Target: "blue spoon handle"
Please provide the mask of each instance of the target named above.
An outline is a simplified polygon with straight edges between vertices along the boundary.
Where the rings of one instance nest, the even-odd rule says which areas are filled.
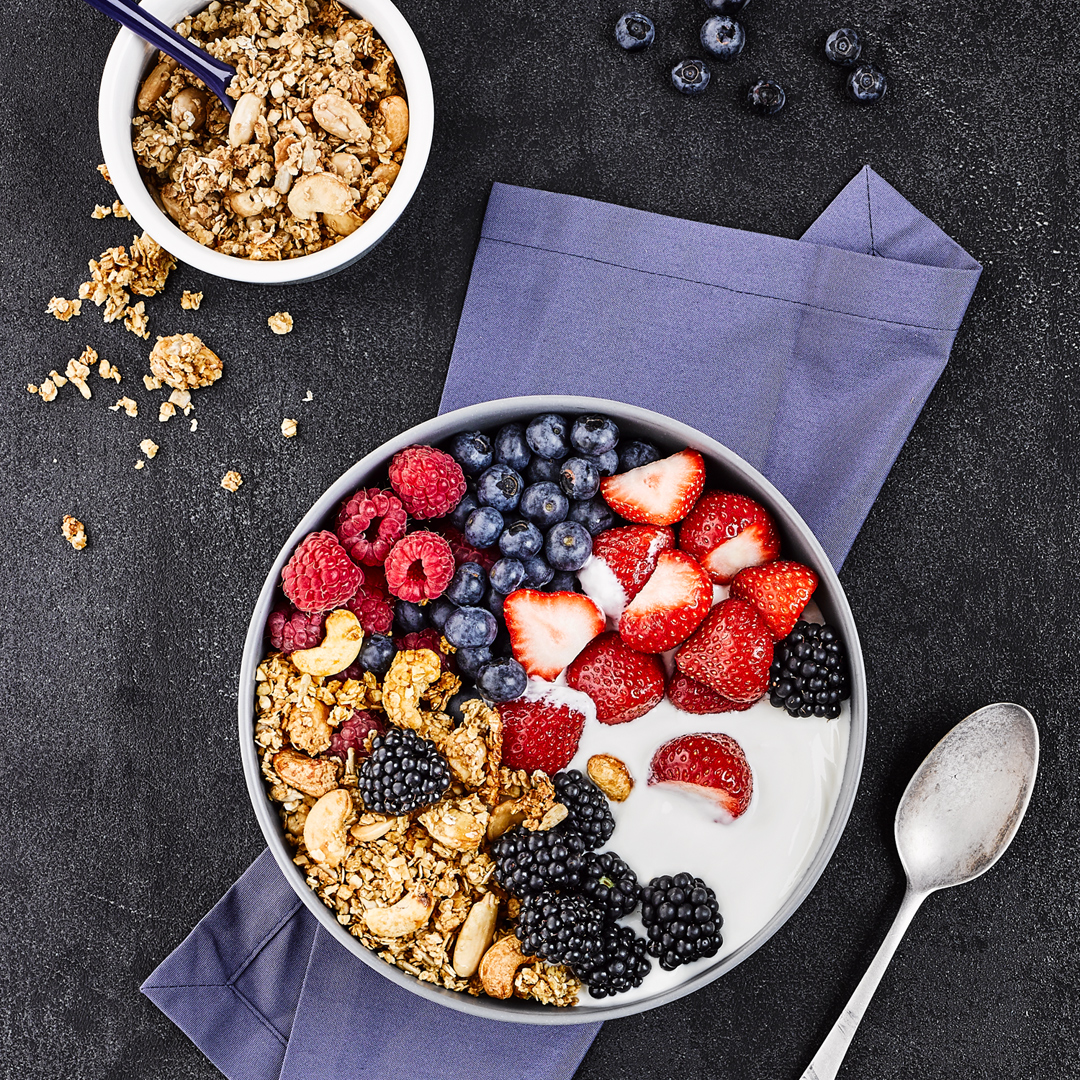
[[[236,103],[224,93],[236,72],[234,67],[217,59],[191,43],[143,9],[133,0],[85,0],[89,5],[138,35],[154,47],[171,57],[202,81],[220,99],[227,110],[231,113]]]

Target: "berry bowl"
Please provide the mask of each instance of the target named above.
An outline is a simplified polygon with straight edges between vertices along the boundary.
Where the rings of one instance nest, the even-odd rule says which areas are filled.
[[[344,472],[302,518],[269,572],[252,615],[242,658],[238,703],[240,745],[246,784],[260,827],[284,876],[324,929],[364,963],[422,997],[468,1013],[511,1022],[561,1024],[591,1022],[649,1010],[706,986],[755,952],[790,918],[817,882],[840,839],[858,788],[867,730],[865,673],[853,616],[829,560],[801,517],[766,479],[721,443],[658,413],[612,401],[570,395],[493,400],[429,420],[390,440]]]

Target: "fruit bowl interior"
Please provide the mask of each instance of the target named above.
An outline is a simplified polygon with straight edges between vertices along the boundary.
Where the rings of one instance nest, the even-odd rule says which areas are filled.
[[[730,450],[692,428],[653,412],[616,402],[573,396],[539,396],[496,400],[443,415],[408,430],[359,461],[334,482],[296,526],[266,578],[250,622],[241,667],[238,704],[240,746],[248,792],[267,843],[287,880],[321,925],[346,948],[385,977],[430,1000],[467,1013],[510,1022],[557,1024],[592,1022],[643,1011],[682,997],[720,977],[762,946],[796,910],[821,875],[838,842],[849,815],[859,782],[866,737],[866,682],[857,632],[844,592],[823,550],[799,515],[771,484]],[[649,977],[631,1000],[593,999],[583,990],[578,1007],[560,1008],[512,999],[504,1001],[438,988],[382,961],[346,930],[306,883],[304,873],[293,863],[276,807],[268,800],[253,737],[255,674],[265,650],[264,633],[283,566],[300,540],[314,530],[329,527],[339,502],[358,488],[380,483],[393,454],[415,443],[441,445],[457,431],[493,430],[510,421],[526,419],[543,412],[607,414],[617,422],[624,438],[643,438],[655,442],[665,454],[691,446],[704,456],[708,472],[707,486],[743,493],[760,502],[772,515],[782,536],[782,558],[796,560],[814,569],[820,580],[814,598],[826,621],[835,626],[846,643],[849,659],[851,694],[845,714],[849,725],[836,797],[812,849],[794,876],[784,882],[772,914],[748,939],[722,948],[717,956],[680,969],[652,992]],[[617,830],[614,840],[625,859],[631,860]]]

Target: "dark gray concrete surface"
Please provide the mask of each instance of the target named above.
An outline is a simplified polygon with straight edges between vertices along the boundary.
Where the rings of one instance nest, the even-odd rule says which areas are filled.
[[[6,856],[0,904],[0,1076],[193,1080],[218,1074],[136,988],[262,848],[235,747],[234,683],[249,610],[272,557],[302,511],[355,458],[436,409],[490,183],[500,179],[748,229],[797,236],[862,164],[871,164],[987,267],[950,361],[841,573],[863,635],[870,680],[871,731],[861,791],[837,854],[813,894],[779,934],[730,976],[677,1005],[606,1026],[582,1065],[579,1077],[797,1078],[855,984],[900,900],[901,872],[890,840],[893,810],[910,773],[941,734],[977,705],[1012,698],[1035,713],[1043,737],[1042,771],[1029,814],[1007,859],[976,884],[930,898],[857,1033],[846,1077],[1069,1077],[1080,1058],[1077,944],[1080,749],[1077,744],[1078,277],[1076,71],[1080,30],[1067,0],[949,4],[754,0],[745,15],[750,45],[698,102],[671,93],[665,71],[693,46],[704,9],[688,0],[649,0],[660,40],[648,55],[625,56],[610,41],[616,5],[400,0],[430,58],[439,119],[428,174],[400,225],[371,257],[332,279],[299,287],[232,286],[181,266],[149,308],[153,333],[196,331],[227,360],[226,379],[198,397],[198,433],[181,418],[160,426],[141,382],[147,347],[94,309],[63,325],[43,313],[51,294],[73,296],[91,255],[132,238],[132,222],[90,220],[93,205],[113,198],[97,174],[96,91],[113,26],[77,0],[10,0],[0,13],[7,58],[0,76],[0,263],[3,683],[0,825]],[[892,85],[881,107],[861,111],[842,99],[839,74],[819,57],[825,31],[848,22],[863,28]],[[116,396],[95,374],[91,403],[66,390],[48,407],[24,390],[90,343],[119,367],[142,408],[137,421],[105,409]],[[741,111],[739,89],[769,70],[788,88],[788,109],[770,122]],[[65,512],[86,522],[91,546],[76,554],[59,537]],[[291,336],[271,336],[265,317],[282,308],[296,317]],[[138,441],[149,434],[163,447],[154,463],[137,473]],[[201,312],[180,311],[183,288],[206,291]],[[286,443],[277,430],[283,414],[300,420],[300,437]],[[229,467],[246,478],[236,496],[217,486]]]

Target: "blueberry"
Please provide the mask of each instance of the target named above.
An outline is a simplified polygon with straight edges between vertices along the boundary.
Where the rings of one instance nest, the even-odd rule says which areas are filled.
[[[745,44],[745,33],[741,25],[728,15],[714,15],[707,19],[703,25],[699,34],[702,47],[714,57],[725,62],[732,60],[741,52]]]
[[[619,451],[619,463],[618,472],[624,472],[660,460],[661,455],[657,447],[648,441],[640,440],[632,440],[621,445]]]
[[[605,501],[598,496],[588,500],[572,502],[570,508],[567,520],[581,524],[594,536],[612,527],[615,522],[615,515]]]
[[[459,671],[469,678],[475,679],[480,669],[494,658],[491,648],[486,646],[470,647],[459,648],[454,655]]]
[[[609,418],[601,415],[593,414],[580,416],[573,423],[570,436],[573,447],[584,455],[600,455],[615,448],[618,443],[620,434],[618,426]]]
[[[534,556],[524,560],[525,573],[524,586],[538,589],[550,582],[554,572],[544,559],[538,556]]]
[[[403,634],[419,632],[429,627],[429,623],[426,609],[410,601],[398,600],[395,606],[395,620],[401,628]]]
[[[431,624],[442,633],[450,615],[458,609],[456,604],[447,598],[445,594],[430,603],[427,607]]]
[[[787,97],[782,87],[772,79],[763,78],[753,85],[748,92],[747,101],[749,107],[761,115],[772,115],[778,113],[784,106]]]
[[[557,460],[534,456],[525,472],[525,478],[530,485],[546,482],[558,482],[561,462]]]
[[[487,584],[485,570],[476,562],[465,562],[458,566],[444,594],[447,599],[460,606],[468,606],[478,604],[482,599]]]
[[[498,543],[501,552],[506,556],[516,559],[524,559],[534,555],[539,551],[543,543],[543,536],[540,530],[534,523],[519,519],[508,526],[500,536]]]
[[[525,436],[525,428],[521,423],[513,422],[500,428],[494,440],[494,462],[506,465],[520,473],[528,466],[532,454]]]
[[[605,476],[613,475],[618,471],[619,463],[619,456],[617,450],[613,449],[598,455],[584,454],[580,456],[584,459],[595,465],[600,475]]]
[[[586,527],[574,521],[564,521],[553,526],[546,536],[545,545],[545,557],[554,570],[576,571],[582,567],[592,553],[592,537]]]
[[[560,472],[560,485],[569,498],[580,500],[591,499],[599,491],[600,473],[595,465],[580,457],[571,457],[563,462]]]
[[[552,592],[578,592],[578,584],[576,576],[573,572],[567,571],[555,571],[551,579],[547,584],[545,591]]]
[[[698,95],[704,92],[710,80],[710,73],[703,61],[695,59],[686,59],[681,61],[672,69],[671,76],[672,86],[681,93],[689,95]]]
[[[887,81],[885,75],[868,63],[862,63],[853,69],[847,78],[847,93],[854,101],[864,104],[874,104],[886,95]]]
[[[495,562],[490,571],[489,578],[492,589],[505,594],[512,592],[521,585],[525,577],[525,567],[522,561],[515,558],[502,558]]]
[[[569,510],[569,501],[557,483],[548,480],[529,485],[523,492],[520,505],[521,513],[541,529],[545,529],[558,522],[565,519]]]
[[[468,475],[480,473],[490,466],[493,460],[493,447],[488,437],[479,431],[457,433],[450,441],[449,453],[461,466],[463,471]]]
[[[477,490],[480,505],[492,507],[503,513],[509,513],[517,508],[520,501],[521,493],[525,485],[520,474],[505,464],[495,464],[485,471],[479,478]]]
[[[635,12],[627,12],[622,15],[616,23],[615,32],[616,41],[624,50],[634,51],[646,48],[655,40],[655,29],[652,20],[642,14]]]
[[[835,64],[846,67],[853,66],[861,54],[862,46],[857,31],[852,28],[842,28],[832,32],[827,38],[824,49],[826,59]]]
[[[448,642],[458,648],[466,647],[473,648],[489,646],[495,639],[498,628],[495,616],[489,611],[479,607],[471,606],[456,609],[445,622],[444,634]]]
[[[451,522],[458,530],[463,530],[466,521],[471,512],[480,505],[475,493],[467,491],[461,500],[449,516]]]
[[[463,533],[467,542],[474,547],[484,549],[493,545],[505,527],[505,522],[501,512],[489,506],[481,506],[472,512],[467,519]]]
[[[725,15],[735,15],[742,11],[750,0],[705,0],[705,6],[710,10],[718,14]]]
[[[504,702],[519,698],[525,691],[528,684],[528,678],[522,666],[511,657],[500,657],[484,665],[476,677],[478,687],[492,702]]]
[[[379,676],[385,675],[389,669],[397,650],[390,639],[384,635],[376,633],[370,633],[365,635],[358,659],[360,666],[365,670]]]
[[[497,618],[502,619],[504,615],[504,607],[506,598],[508,594],[501,592],[494,588],[490,588],[484,602],[487,607]]]
[[[482,697],[473,690],[461,690],[450,698],[447,703],[445,711],[456,724],[461,724],[465,718],[463,706],[470,701],[483,701]]]
[[[537,416],[530,421],[526,430],[526,438],[530,448],[541,457],[559,461],[568,456],[571,449],[569,441],[569,425],[565,417],[558,414],[549,413]]]

